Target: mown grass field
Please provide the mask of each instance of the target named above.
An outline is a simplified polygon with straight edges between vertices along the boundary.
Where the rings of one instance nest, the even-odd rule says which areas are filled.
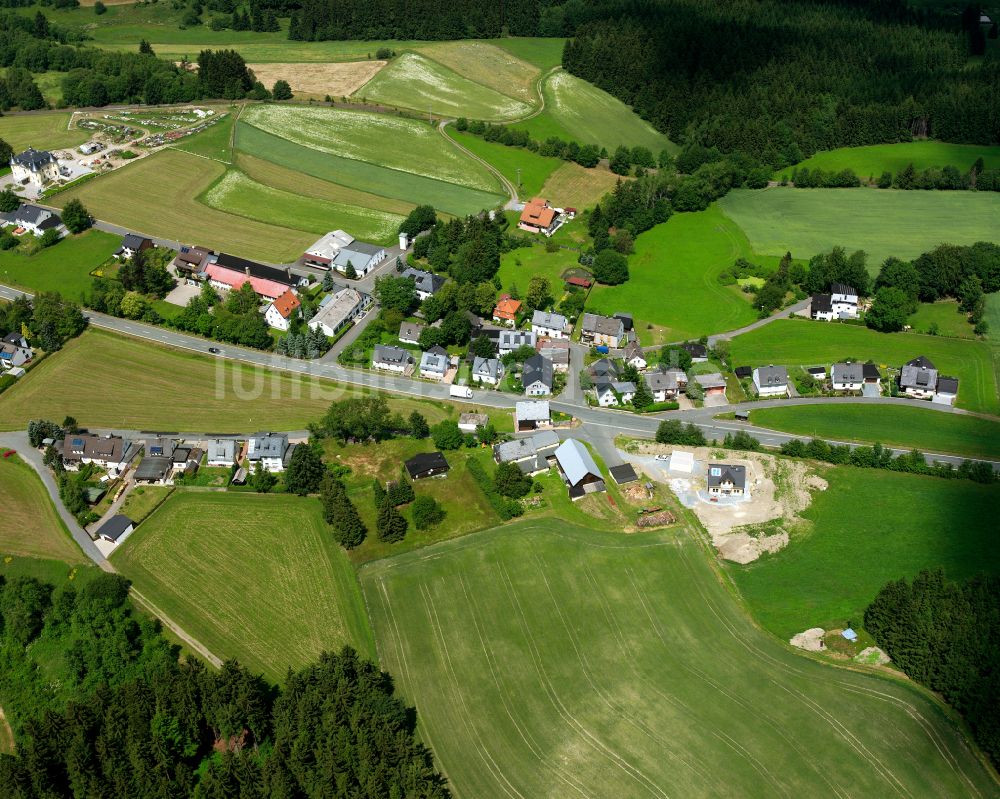
[[[891,144],[843,148],[820,152],[792,167],[783,168],[775,173],[775,179],[790,178],[794,168],[822,169],[828,171],[838,171],[850,168],[863,180],[870,178],[877,180],[884,171],[889,171],[894,175],[912,163],[917,170],[933,167],[956,166],[963,172],[968,171],[976,160],[982,156],[987,169],[1000,167],[1000,147],[956,144],[937,141],[916,141]]]
[[[793,532],[788,547],[746,566],[727,564],[727,568],[761,624],[784,639],[813,626],[832,628],[863,624],[863,611],[886,581],[912,577],[922,569],[943,568],[949,579],[960,579],[982,572],[994,574],[1000,569],[1000,556],[995,545],[995,519],[1000,510],[1000,495],[994,487],[964,481],[843,467],[823,468],[829,486],[825,491],[813,492],[811,506],[801,514],[809,521],[806,531]]]
[[[858,326],[795,320],[777,320],[766,326],[734,338],[731,343],[731,359],[738,365],[782,364],[787,365],[815,365],[850,360],[860,361],[871,360],[882,366],[898,367],[919,355],[926,355],[942,374],[958,377],[960,381],[957,405],[971,410],[996,414],[1000,412],[995,365],[990,345],[984,342],[905,333],[884,334]]]
[[[543,85],[545,108],[540,114],[517,124],[518,128],[526,128],[536,140],[544,140],[552,135],[567,140],[575,140],[582,144],[595,144],[605,147],[611,152],[619,145],[648,147],[656,156],[664,149],[676,149],[665,134],[660,133],[623,103],[611,95],[579,78],[561,70],[555,72],[546,79]]]
[[[32,468],[17,455],[0,458],[0,484],[4,500],[0,520],[0,561],[9,556],[49,559],[71,564],[84,563],[86,559],[69,534],[58,515],[41,480]]]
[[[666,222],[638,236],[634,254],[629,257],[630,280],[620,286],[595,286],[588,299],[587,310],[609,315],[627,309],[635,318],[637,332],[644,344],[649,344],[695,338],[705,334],[738,328],[755,320],[757,315],[747,298],[736,286],[722,286],[717,276],[740,256],[762,264],[776,259],[755,257],[744,234],[716,205],[703,212],[676,214]]]
[[[153,603],[218,656],[232,658],[278,682],[288,669],[303,666],[321,653],[350,644],[366,655],[373,655],[373,643],[360,591],[351,565],[323,521],[318,500],[293,496],[191,492],[178,491],[161,505],[114,554],[114,563]]]
[[[492,40],[492,43],[508,51],[518,58],[534,65],[544,71],[561,64],[562,54],[566,39],[560,38],[522,37],[510,37],[504,39]]]
[[[319,199],[280,189],[257,182],[239,170],[229,170],[221,179],[202,194],[198,199],[209,207],[266,223],[308,231],[321,235],[332,229],[345,229],[359,239],[390,245],[396,238],[397,230],[404,217],[400,215]]]
[[[508,291],[515,285],[521,295],[525,292],[532,277],[540,276],[549,280],[552,296],[558,298],[564,293],[563,273],[568,269],[578,267],[576,251],[560,249],[553,253],[548,253],[540,243],[529,248],[521,248],[502,254],[499,275],[504,291]]]
[[[92,229],[79,235],[67,237],[53,247],[40,250],[31,256],[16,250],[0,251],[0,283],[21,287],[35,291],[58,291],[63,295],[76,301],[80,299],[80,295],[91,290],[93,278],[90,273],[111,257],[120,245],[122,238]]]
[[[723,211],[744,230],[755,252],[779,256],[790,250],[794,257],[806,259],[839,245],[850,251],[860,249],[868,252],[868,269],[874,275],[887,257],[913,258],[943,243],[971,244],[977,241],[1000,241],[1000,195],[992,193],[839,189],[799,189],[778,187],[764,190],[734,190],[718,201]]]
[[[0,395],[0,429],[22,430],[30,419],[76,417],[81,425],[122,429],[191,430],[210,432],[245,432],[258,429],[299,430],[323,415],[332,401],[357,394],[349,387],[289,374],[250,369],[206,354],[202,355],[92,328],[38,365],[15,386]],[[417,409],[433,423],[445,417],[452,407],[443,403],[393,396],[389,405],[405,415]]]
[[[52,113],[37,113],[22,115],[5,115],[0,118],[0,138],[8,142],[16,154],[30,146],[38,149],[55,149],[76,146],[88,140],[89,134],[86,130],[68,129],[71,114],[64,112]]]
[[[957,300],[944,300],[932,303],[921,303],[916,312],[906,320],[915,333],[929,333],[932,325],[937,325],[937,335],[962,338],[975,338],[974,327],[969,323],[967,314],[959,311]]]
[[[233,160],[232,146],[233,130],[238,110],[234,107],[225,109],[227,116],[206,130],[192,136],[181,139],[171,146],[175,149],[231,164]],[[218,113],[223,110],[217,109]]]
[[[405,52],[394,59],[354,93],[353,97],[393,107],[411,109],[443,116],[466,116],[472,118],[499,121],[519,118],[530,112],[532,105],[465,77],[437,61],[414,52]]]
[[[153,154],[108,175],[57,195],[53,200],[60,207],[77,197],[95,217],[142,233],[223,250],[233,254],[274,263],[294,261],[316,237],[310,232],[285,228],[222,212],[199,203],[196,199],[206,188],[221,177],[225,170],[224,164],[172,149]],[[149,191],[135,191],[136,186],[155,187]]]
[[[792,433],[807,438],[818,437],[840,441],[877,442],[899,448],[915,448],[925,451],[1000,461],[1000,422],[975,417],[938,412],[921,406],[875,406],[818,404],[814,406],[763,407],[753,410],[751,414],[754,425]]]
[[[994,794],[996,787],[938,704],[905,683],[833,668],[793,653],[750,624],[742,607],[722,588],[702,544],[683,532],[621,536],[550,522],[523,522],[363,567],[359,572],[383,664],[395,677],[404,696],[416,704],[421,732],[458,794],[467,797],[590,796],[597,785],[602,797],[735,796],[856,796],[898,791],[904,795]]]
[[[323,152],[267,132],[241,121],[237,126],[236,147],[242,152],[285,168],[353,189],[412,204],[431,204],[437,209],[455,215],[471,214],[504,203],[498,182],[493,189],[483,190],[392,168],[387,168],[378,164]],[[466,164],[470,171],[486,174],[486,170],[462,154],[435,133],[443,146]],[[486,175],[490,181],[495,181],[492,175]]]
[[[501,144],[486,141],[480,137],[455,130],[452,125],[445,129],[450,137],[464,147],[493,166],[517,188],[519,196],[526,198],[540,194],[549,177],[564,164],[561,159],[541,156],[524,148],[509,147]],[[552,196],[547,199],[558,205],[564,202],[558,197]]]
[[[542,188],[541,193],[544,197],[550,197],[564,206],[574,207],[580,210],[592,208],[607,194],[613,190],[620,177],[602,167],[587,169],[577,164],[568,162],[563,164],[549,176]]]
[[[986,311],[984,317],[989,326],[989,339],[995,343],[1000,343],[1000,292],[996,292],[986,296]]]
[[[454,41],[438,43],[427,43],[419,48],[420,55],[433,60],[465,78],[501,94],[533,106],[538,100],[535,90],[535,83],[540,74],[540,68],[516,56],[511,50],[487,41]]]

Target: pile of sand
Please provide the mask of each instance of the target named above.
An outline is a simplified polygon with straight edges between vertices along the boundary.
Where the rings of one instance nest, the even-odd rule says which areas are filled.
[[[816,627],[808,629],[792,637],[789,641],[791,645],[804,650],[818,652],[826,650],[826,646],[823,640],[825,633],[823,628]]]

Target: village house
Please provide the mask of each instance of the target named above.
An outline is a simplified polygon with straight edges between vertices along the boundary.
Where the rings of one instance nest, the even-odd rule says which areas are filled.
[[[724,377],[719,373],[709,373],[709,374],[694,375],[694,381],[700,386],[705,397],[725,397],[726,391],[726,382]]]
[[[115,252],[115,256],[122,260],[128,260],[134,257],[137,252],[148,250],[154,247],[152,240],[134,233],[128,233],[123,238],[118,250]]]
[[[0,369],[5,371],[17,368],[30,361],[33,355],[33,351],[24,336],[20,333],[10,332],[0,342]]]
[[[62,443],[62,455],[64,467],[70,471],[77,471],[83,464],[94,464],[116,474],[124,470],[138,453],[138,447],[118,436],[110,435],[101,436],[81,433],[67,436]]]
[[[541,431],[532,436],[501,443],[494,446],[493,452],[495,463],[515,463],[524,475],[534,476],[548,470],[555,459],[554,454],[560,443],[558,436],[554,431]]]
[[[854,362],[833,364],[831,371],[831,383],[834,391],[861,391],[864,381],[863,368],[862,364]]]
[[[564,315],[548,311],[534,310],[532,317],[531,329],[537,336],[552,339],[563,339],[569,336],[570,326],[568,320]]]
[[[549,359],[552,363],[552,368],[557,372],[569,372],[569,360],[570,344],[569,339],[561,338],[540,338],[535,343],[535,352]]]
[[[902,391],[907,396],[919,399],[933,399],[936,392],[938,377],[938,371],[932,362],[924,356],[920,356],[906,363],[900,371],[899,384]]]
[[[418,300],[423,301],[434,295],[443,287],[446,282],[446,278],[442,276],[430,272],[409,267],[400,276],[404,278],[409,278],[414,281],[416,294]]]
[[[700,342],[684,342],[681,346],[691,357],[692,363],[700,363],[708,361],[708,349],[706,345]]]
[[[468,433],[475,433],[477,429],[485,427],[489,424],[489,418],[487,414],[466,412],[459,415],[458,426],[461,431]]]
[[[535,333],[530,331],[505,330],[501,330],[498,339],[498,352],[501,357],[515,351],[523,346],[534,348],[536,344],[537,338]]]
[[[858,317],[858,307],[859,297],[856,289],[850,286],[842,284],[834,284],[829,294],[825,293],[814,295],[811,299],[810,314],[813,319],[825,321],[832,321],[836,319],[854,319]]]
[[[28,187],[38,192],[54,181],[58,180],[60,174],[57,157],[52,153],[47,151],[39,151],[30,148],[10,158],[10,164],[13,180],[17,184]]]
[[[439,346],[435,346],[422,353],[419,365],[419,373],[422,378],[437,380],[443,380],[448,370],[450,363],[447,351],[443,348]]]
[[[313,330],[319,328],[327,337],[333,337],[350,324],[365,314],[372,303],[372,298],[368,295],[353,288],[347,287],[326,296],[321,302],[315,314],[307,323],[309,328]]]
[[[615,406],[631,402],[637,389],[635,383],[628,381],[609,381],[595,384],[595,390],[598,403],[601,407]]]
[[[450,466],[441,452],[436,451],[429,453],[421,453],[416,455],[404,462],[404,467],[412,480],[446,476]]]
[[[189,283],[195,283],[203,280],[206,267],[212,262],[213,252],[204,247],[183,245],[171,261],[171,266],[178,276],[184,279]]]
[[[286,434],[278,433],[260,432],[249,438],[247,444],[247,461],[252,470],[259,462],[264,471],[271,472],[281,472],[286,469],[296,445],[290,445]]]
[[[231,467],[236,461],[236,441],[231,439],[214,439],[207,442],[206,465],[214,467]]]
[[[420,335],[426,327],[418,323],[407,322],[405,321],[401,323],[398,338],[401,343],[415,345],[419,344]]]
[[[303,263],[325,269],[333,269],[346,275],[350,265],[358,278],[365,276],[385,260],[386,254],[384,247],[359,241],[340,229],[326,234],[314,243],[302,256]]]
[[[247,282],[263,302],[272,302],[290,289],[287,284],[253,276],[247,271],[238,271],[210,263],[204,270],[204,274],[212,287],[220,291],[227,292],[240,289]]]
[[[124,542],[127,538],[135,529],[135,523],[127,516],[120,514],[116,514],[109,519],[98,529],[97,534],[99,538],[111,544],[118,545]]]
[[[566,439],[555,451],[555,457],[562,476],[569,487],[569,495],[571,499],[577,500],[589,493],[604,491],[606,487],[602,475],[589,451],[582,443],[574,439]]]
[[[863,385],[862,389],[865,396],[871,396],[876,397],[881,395],[881,374],[877,366],[871,362],[866,362],[862,367]]]
[[[523,364],[522,375],[522,383],[526,396],[546,396],[552,393],[554,382],[552,362],[542,356],[537,354],[526,359]]]
[[[300,301],[292,289],[286,289],[286,291],[267,306],[264,316],[269,327],[283,331],[288,331],[291,325],[291,321],[298,312],[301,305]]]
[[[30,204],[22,204],[12,212],[0,212],[0,219],[4,226],[13,226],[29,232],[38,237],[42,236],[46,231],[53,229],[59,232],[62,237],[68,234],[60,216],[55,212],[39,206]]]
[[[492,318],[495,323],[507,325],[514,325],[522,305],[521,301],[511,298],[508,294],[503,294],[499,299],[494,309]]]
[[[515,420],[515,428],[518,433],[552,426],[549,400],[544,400],[516,401],[514,414]]]
[[[755,368],[753,372],[753,383],[757,392],[760,397],[788,396],[788,377],[786,367],[769,365],[769,366]]]
[[[504,367],[501,361],[496,358],[484,358],[479,356],[475,356],[472,363],[471,376],[473,382],[497,386],[502,379],[504,374]]]
[[[607,381],[613,380],[619,377],[621,370],[615,362],[607,358],[602,358],[593,362],[587,369],[589,375],[594,382]]]
[[[525,204],[520,216],[518,227],[523,230],[534,233],[541,233],[550,237],[561,225],[563,221],[563,215],[559,210],[554,208],[545,200],[541,198],[534,198]]]
[[[407,350],[398,347],[386,345],[375,345],[373,353],[372,365],[374,369],[393,372],[402,374],[413,368],[414,362],[412,354]]]
[[[653,396],[654,402],[660,403],[676,399],[687,384],[687,376],[683,370],[672,368],[658,368],[645,373],[643,377]]]
[[[642,349],[638,342],[633,339],[626,347],[623,354],[623,359],[625,363],[639,370],[644,370],[647,366],[647,362]]]
[[[812,367],[807,367],[805,371],[811,377],[816,380],[821,381],[825,380],[827,372],[826,368],[822,366],[816,366]],[[748,369],[747,375],[741,375],[738,369],[736,373],[738,377],[750,377],[753,371]]]
[[[617,348],[624,344],[626,333],[625,326],[621,319],[589,313],[583,313],[581,327],[581,342],[597,346],[605,346]]]
[[[201,448],[188,446],[179,446],[175,448],[172,458],[172,468],[175,474],[188,475],[194,474],[200,467],[204,452]]]
[[[746,488],[746,467],[741,465],[723,464],[710,464],[708,468],[707,479],[708,492],[710,496],[744,496]]]
[[[147,454],[140,461],[134,473],[133,478],[136,483],[143,484],[166,484],[173,471],[172,458],[168,456]]]

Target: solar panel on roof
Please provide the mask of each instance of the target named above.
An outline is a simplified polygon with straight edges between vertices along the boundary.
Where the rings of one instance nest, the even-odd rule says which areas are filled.
[[[76,438],[72,440],[72,445],[75,446],[83,446],[84,442],[81,438]]]

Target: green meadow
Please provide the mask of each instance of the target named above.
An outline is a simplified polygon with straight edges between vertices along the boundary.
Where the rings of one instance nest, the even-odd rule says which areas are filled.
[[[1000,510],[1000,494],[995,487],[963,481],[842,466],[822,469],[829,488],[813,492],[810,506],[804,511],[805,529],[793,531],[787,548],[745,566],[727,564],[727,569],[758,620],[783,640],[810,627],[832,628],[863,625],[863,611],[886,581],[912,577],[922,569],[943,568],[948,578],[961,579],[980,572],[995,574],[1000,570],[1000,554],[995,545],[995,520]]]
[[[547,180],[564,162],[559,158],[541,156],[524,148],[510,147],[485,140],[472,134],[459,132],[450,125],[446,130],[450,137],[464,147],[493,166],[518,189],[519,197],[528,198],[540,194]],[[557,196],[547,198],[558,206],[562,202]]]
[[[839,245],[850,251],[861,249],[868,253],[868,268],[874,275],[887,257],[913,258],[943,243],[970,244],[980,241],[1000,241],[1000,194],[959,191],[950,192],[861,189],[801,189],[778,187],[764,190],[734,190],[718,201],[723,211],[742,228],[756,253],[781,256],[788,250],[797,258],[806,259]]]
[[[78,300],[81,294],[91,290],[93,279],[92,272],[111,257],[121,244],[121,237],[93,229],[81,234],[65,238],[53,247],[42,249],[28,256],[20,248],[0,252],[0,283],[17,286],[34,291],[58,291],[71,299]]]
[[[731,360],[738,365],[782,364],[787,365],[804,365],[827,364],[845,360],[872,361],[881,366],[898,367],[919,355],[926,355],[942,374],[959,377],[960,383],[957,405],[970,410],[996,414],[1000,411],[996,367],[991,346],[985,342],[905,333],[884,334],[859,326],[801,320],[777,320],[765,326],[731,339]]]
[[[968,314],[960,312],[957,301],[951,300],[942,300],[934,303],[921,303],[913,314],[907,319],[907,323],[912,327],[913,332],[935,334],[931,327],[936,325],[936,335],[963,338],[975,338],[974,327],[968,322]]]
[[[917,170],[933,167],[956,166],[962,171],[968,171],[978,158],[983,158],[986,168],[1000,168],[1000,146],[964,145],[929,140],[858,147],[842,148],[820,152],[792,167],[787,167],[776,172],[774,179],[791,178],[792,170],[797,168],[822,169],[826,171],[839,171],[850,168],[863,180],[870,178],[877,180],[883,172],[888,171],[894,175],[911,163]]]

